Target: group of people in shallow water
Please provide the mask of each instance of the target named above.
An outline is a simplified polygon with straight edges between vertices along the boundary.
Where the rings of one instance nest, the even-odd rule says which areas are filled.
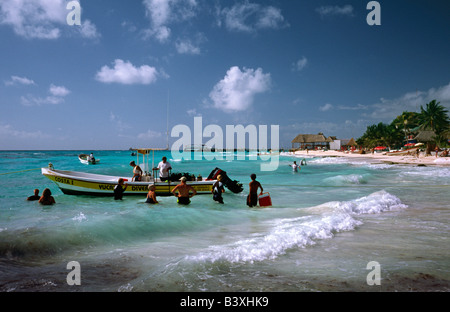
[[[180,183],[171,191],[173,195],[177,197],[177,203],[184,205],[188,205],[191,201],[189,199],[197,194],[196,190],[191,186],[186,183],[186,177],[180,177]],[[256,179],[256,174],[250,174],[251,181],[249,184],[249,193],[246,200],[246,204],[250,207],[254,207],[258,205],[258,197],[263,194],[263,187]],[[46,188],[43,192],[42,196],[39,196],[39,190],[35,189],[34,194],[26,199],[29,201],[38,200],[39,203],[45,205],[51,205],[55,203],[55,200],[52,195],[50,189]],[[222,176],[218,175],[215,183],[212,188],[213,200],[219,203],[224,204],[222,195],[225,191],[224,185],[222,181]],[[155,169],[159,169],[161,181],[167,180],[169,176],[169,172],[172,168],[166,157],[163,157],[162,160]],[[114,200],[120,200],[123,198],[123,194],[128,186],[123,178],[120,178],[117,185],[114,188]],[[152,183],[148,187],[149,190],[146,197],[146,203],[154,204],[158,203],[155,191],[156,187]],[[132,180],[141,181],[142,175],[143,173],[141,168],[133,161],[129,163],[133,168],[133,176]],[[298,172],[301,168],[295,161],[291,166],[294,172]],[[306,165],[306,161],[302,160],[300,165]]]
[[[55,204],[55,200],[51,193],[50,189],[47,188],[43,190],[42,196],[39,196],[39,189],[35,189],[34,191],[34,195],[28,197],[27,200],[29,201],[33,201],[38,200],[38,204],[39,203],[43,205],[50,205]]]
[[[180,177],[180,184],[176,185],[171,192],[175,196],[177,197],[177,203],[184,205],[190,204],[190,199],[197,194],[196,190],[191,186],[186,183],[186,177]],[[257,206],[258,202],[258,196],[263,194],[263,188],[260,182],[256,181],[256,174],[251,174],[251,181],[249,184],[250,193],[247,197],[247,206],[252,207]],[[213,196],[213,200],[219,203],[224,204],[222,195],[225,191],[224,185],[222,181],[223,179],[221,175],[217,175],[217,181],[213,184],[211,192]],[[120,178],[114,189],[114,200],[121,200],[128,185],[124,183],[124,179]],[[154,204],[158,203],[155,191],[156,187],[152,183],[148,187],[149,190],[146,197],[146,203]],[[259,194],[257,189],[261,190]]]

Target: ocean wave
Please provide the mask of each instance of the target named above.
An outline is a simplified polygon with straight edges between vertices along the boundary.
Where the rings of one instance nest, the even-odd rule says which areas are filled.
[[[366,161],[359,161],[352,159],[344,157],[321,157],[319,158],[315,158],[309,161],[309,163],[320,164],[341,164],[360,165],[366,165],[369,163]]]
[[[392,164],[367,164],[367,168],[368,167],[371,169],[379,170],[390,169],[395,168],[396,166]]]
[[[436,158],[438,159],[434,160],[434,163],[439,164],[450,164],[450,158]]]
[[[329,202],[309,209],[312,215],[296,218],[272,220],[267,233],[256,234],[250,238],[237,241],[228,245],[212,246],[207,250],[196,255],[186,257],[187,260],[202,262],[213,262],[222,261],[234,263],[245,262],[255,262],[274,259],[294,248],[304,248],[316,244],[317,241],[334,237],[337,232],[351,231],[364,223],[354,217],[363,214],[372,214],[399,209],[403,209],[407,207],[395,196],[383,190],[355,200],[339,202]]]
[[[350,174],[352,175],[339,175],[327,178],[324,179],[324,182],[328,184],[337,185],[342,185],[351,184],[356,185],[363,184],[367,183],[367,182],[366,178],[362,175],[354,174]]]
[[[401,172],[400,173],[401,176],[418,176],[436,178],[436,177],[443,178],[449,178],[450,176],[450,168],[436,167],[409,167],[411,168],[407,168]]]

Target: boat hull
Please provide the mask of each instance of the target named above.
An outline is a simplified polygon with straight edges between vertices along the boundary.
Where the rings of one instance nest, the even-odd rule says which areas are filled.
[[[89,161],[89,156],[86,154],[80,154],[78,157],[81,163],[85,164],[90,165],[96,164],[100,162],[100,159],[95,159],[95,161]]]
[[[159,196],[174,196],[171,192],[178,183],[174,182],[148,181],[132,182],[130,177],[111,176],[85,173],[72,171],[67,171],[44,168],[41,168],[42,174],[55,183],[61,190],[64,194],[73,195],[109,196],[114,196],[114,188],[118,183],[119,178],[123,178],[128,185],[126,190],[123,194],[124,196],[131,195],[144,195],[148,193],[148,184],[155,185],[155,193]],[[212,186],[216,180],[209,181],[187,181],[186,183],[194,188],[198,194],[211,194]]]
[[[415,153],[417,151],[418,147],[417,148],[413,148],[401,151],[387,152],[386,155],[391,156],[400,156]]]

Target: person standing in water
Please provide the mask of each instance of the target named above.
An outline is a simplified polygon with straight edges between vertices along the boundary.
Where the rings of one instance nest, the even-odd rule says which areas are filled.
[[[256,181],[256,173],[255,175],[254,173],[250,176],[252,181],[249,184],[249,190],[250,188],[249,194],[247,197],[247,204],[250,208],[251,207],[257,206],[258,198],[258,190],[260,187],[261,191],[259,194],[260,196],[263,192],[263,188],[260,183],[261,182]]]
[[[38,202],[43,205],[50,205],[55,204],[55,200],[51,193],[50,189],[46,188],[43,192],[41,197]]]
[[[118,183],[119,184],[114,187],[114,199],[117,200],[121,200],[123,196],[123,194],[126,189],[128,185],[126,183],[124,186],[124,180],[123,178],[119,178]]]
[[[181,183],[176,186],[172,191],[173,194],[178,198],[177,201],[179,204],[188,205],[190,202],[190,198],[195,195],[197,193],[195,189],[189,185],[186,184],[186,176],[185,178],[184,176],[180,178]],[[176,194],[178,191],[178,195]]]
[[[219,175],[217,176],[217,180],[212,187],[213,199],[214,200],[222,204],[224,204],[222,195],[225,191],[222,181],[222,177],[223,176]]]
[[[300,167],[296,162],[295,160],[294,163],[291,165],[290,165],[292,168],[294,172],[297,172],[302,169]]]
[[[28,197],[27,200],[28,201],[32,201],[41,199],[40,198],[39,193],[39,189],[35,189],[34,191],[34,195]]]
[[[154,204],[158,203],[157,199],[156,198],[155,189],[156,189],[155,185],[149,185],[148,187],[149,191],[146,198],[146,203]]]

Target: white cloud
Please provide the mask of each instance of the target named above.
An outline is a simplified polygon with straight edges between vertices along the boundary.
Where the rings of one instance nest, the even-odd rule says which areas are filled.
[[[368,115],[369,117],[380,120],[381,119],[388,121],[392,121],[394,119],[404,111],[419,112],[421,106],[425,107],[426,104],[433,100],[435,100],[448,109],[450,109],[450,84],[436,88],[432,88],[427,91],[419,91],[419,90],[408,92],[397,98],[393,99],[380,98],[380,102],[376,103],[371,106],[374,109],[372,113]]]
[[[11,80],[5,82],[5,85],[10,86],[21,84],[22,85],[35,85],[35,82],[32,80],[25,77],[13,76],[11,76]]]
[[[29,106],[50,104],[54,105],[59,104],[64,102],[64,97],[68,95],[72,91],[63,86],[56,86],[52,83],[49,88],[49,92],[51,95],[44,97],[37,97],[32,95],[22,96],[21,99],[21,104],[25,106]]]
[[[322,17],[327,16],[334,15],[338,15],[353,16],[353,6],[349,5],[339,6],[333,6],[329,5],[331,6],[323,6],[316,8],[316,12],[318,12]]]
[[[347,106],[339,105],[337,108],[341,110],[367,110],[368,108],[368,106],[366,105],[358,104],[355,106]]]
[[[333,109],[333,105],[329,103],[326,103],[326,104],[320,107],[319,108],[320,111],[327,111]]]
[[[66,9],[67,1],[63,0],[2,0],[0,3],[0,24],[6,25],[10,26],[17,35],[31,39],[58,39],[61,35],[63,31],[71,32],[75,29],[79,31],[82,36],[86,38],[97,38],[99,35],[94,25],[89,20],[83,21],[81,26],[71,26],[67,25],[67,15],[70,11]]]
[[[226,29],[233,31],[238,31],[251,33],[263,29],[275,29],[287,26],[280,9],[270,6],[262,6],[262,5],[246,1],[242,3],[237,3],[230,8],[218,9],[218,25],[221,26],[224,21]]]
[[[102,37],[101,36],[96,27],[91,21],[86,19],[85,21],[83,18],[81,25],[79,26],[72,26],[75,27],[77,29],[79,29],[79,31],[82,37],[90,39],[96,39],[100,37]]]
[[[295,71],[300,71],[304,69],[308,62],[307,58],[303,56],[303,57],[296,62],[292,65],[292,69]]]
[[[198,111],[194,108],[195,109],[191,109],[187,110],[187,114],[191,117],[201,116],[203,114],[196,112]]]
[[[159,42],[164,42],[168,40],[171,34],[171,30],[170,25],[177,22],[187,20],[194,17],[196,14],[197,0],[144,0],[143,3],[146,11],[146,15],[150,21],[150,28],[145,31],[146,37],[155,37]]]
[[[67,96],[70,92],[66,87],[62,86],[56,86],[52,84],[50,85],[49,91],[53,96],[58,97],[63,97]]]
[[[257,70],[244,68],[242,72],[236,65],[228,70],[224,78],[215,85],[209,96],[214,103],[215,107],[227,112],[234,112],[243,111],[249,108],[252,104],[256,95],[268,91],[270,87],[271,81],[270,74],[264,74],[261,68],[255,69]]]
[[[192,43],[189,39],[185,39],[181,40],[178,40],[175,45],[178,53],[183,54],[192,54],[196,55],[200,54],[200,48],[196,45]]]
[[[139,67],[136,67],[128,61],[124,61],[120,59],[116,59],[114,62],[114,68],[111,68],[105,65],[98,71],[96,75],[96,79],[101,82],[108,83],[117,83],[130,85],[131,84],[150,84],[156,81],[158,76],[158,73],[156,69],[147,65],[143,65]]]
[[[43,98],[41,97],[37,97],[30,95],[26,96],[22,96],[21,99],[21,104],[25,106],[33,106],[37,105],[38,106],[42,105],[49,104],[55,105],[64,102],[64,100],[62,97],[52,96],[48,96]]]

